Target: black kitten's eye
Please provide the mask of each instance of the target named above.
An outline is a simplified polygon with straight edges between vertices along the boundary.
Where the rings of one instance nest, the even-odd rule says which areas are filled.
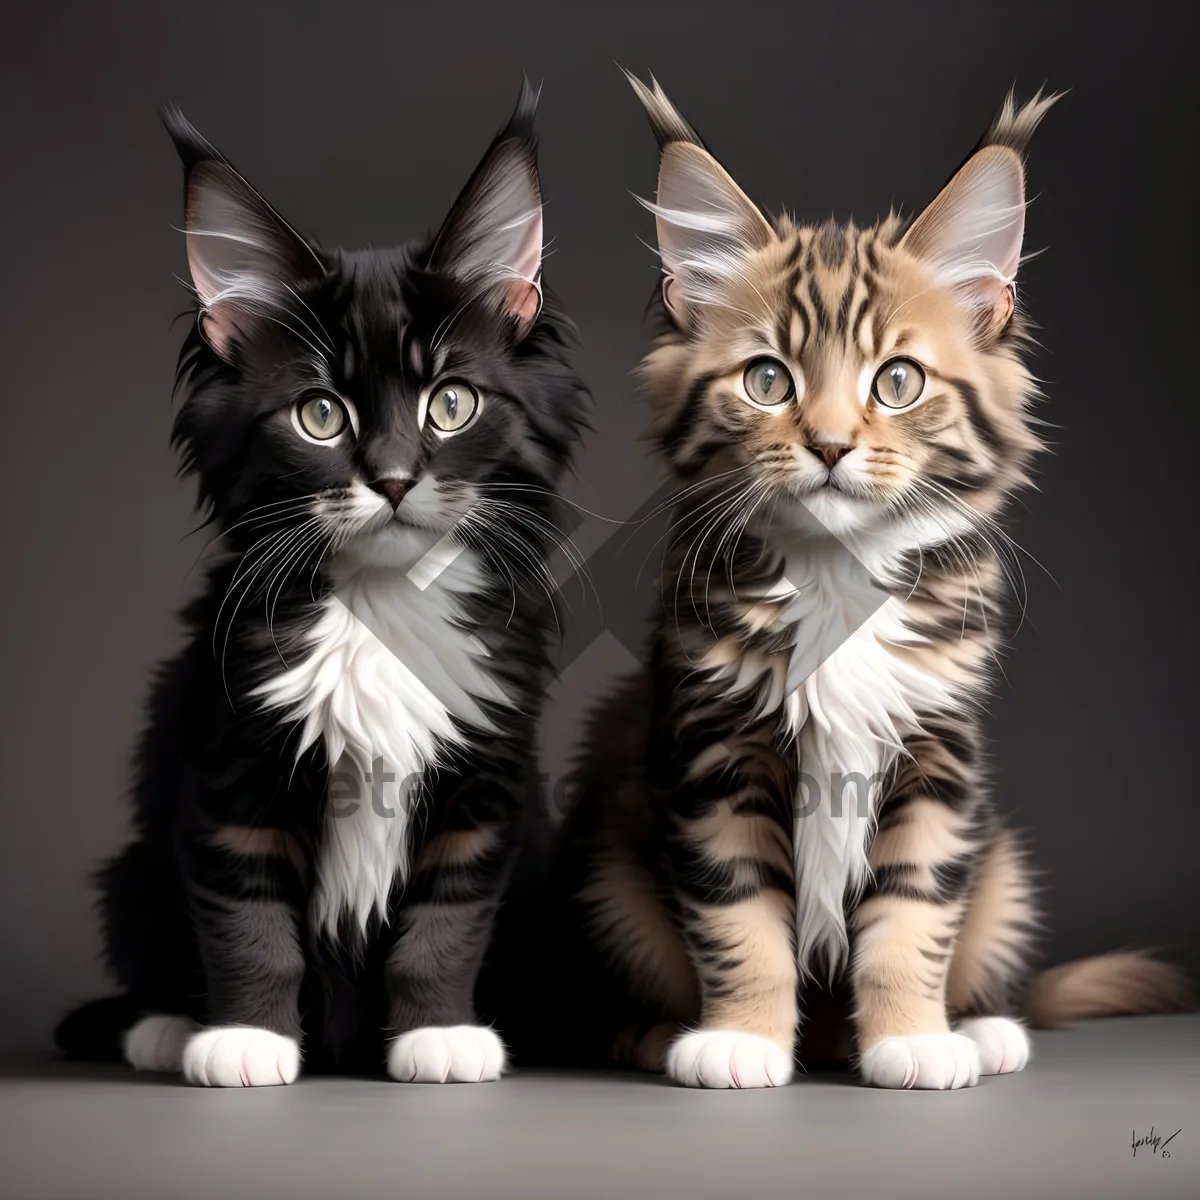
[[[925,373],[919,364],[909,358],[895,358],[884,364],[877,373],[872,385],[872,394],[879,404],[892,408],[904,408],[916,402],[922,395],[926,381]]]
[[[428,418],[438,430],[448,433],[457,432],[466,426],[474,415],[478,406],[478,396],[470,386],[460,382],[450,382],[440,386],[430,397],[428,408]]]
[[[785,365],[773,358],[761,357],[750,362],[744,371],[743,382],[747,395],[754,403],[767,407],[779,407],[794,398],[796,390],[791,374]]]
[[[296,419],[303,433],[314,440],[321,441],[329,441],[338,436],[349,423],[345,407],[337,398],[322,392],[297,402],[295,410]]]

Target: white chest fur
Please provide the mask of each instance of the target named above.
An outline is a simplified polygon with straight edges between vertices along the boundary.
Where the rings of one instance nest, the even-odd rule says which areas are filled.
[[[804,542],[786,553],[784,577],[774,592],[791,596],[784,618],[797,629],[784,711],[798,752],[801,783],[795,801],[794,854],[797,882],[797,951],[802,970],[819,955],[832,971],[842,960],[848,948],[844,913],[847,901],[857,895],[869,877],[868,847],[885,773],[902,750],[903,736],[919,726],[920,715],[954,706],[954,697],[948,684],[918,668],[902,648],[919,642],[905,623],[905,602],[883,591],[863,564],[833,537]]]
[[[436,765],[438,743],[453,744],[463,737],[453,718],[488,727],[476,700],[502,698],[485,666],[482,649],[455,621],[461,614],[461,597],[478,589],[480,582],[473,556],[463,551],[434,573],[420,566],[344,570],[308,638],[308,654],[259,690],[268,707],[281,709],[288,719],[304,722],[298,755],[322,739],[333,770],[325,823],[321,834],[311,912],[314,928],[333,934],[344,914],[363,928],[373,912],[383,913],[394,880],[405,881],[409,870],[409,832],[414,807],[422,802],[421,783],[426,768]]]

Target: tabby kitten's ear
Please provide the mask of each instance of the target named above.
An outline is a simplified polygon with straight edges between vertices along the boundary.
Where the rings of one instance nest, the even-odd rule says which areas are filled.
[[[433,244],[429,264],[432,269],[444,270],[487,292],[513,320],[517,336],[526,334],[540,311],[543,244],[542,204],[534,123],[537,95],[525,78],[513,116],[496,137],[453,206]]]
[[[656,202],[641,201],[656,217],[659,248],[664,271],[663,294],[668,312],[681,328],[692,324],[701,305],[720,303],[725,281],[743,276],[746,257],[769,244],[775,235],[767,219],[711,154],[652,77],[649,87],[626,71],[627,78],[646,111],[661,149]]]
[[[322,277],[324,268],[316,253],[177,110],[168,108],[161,115],[182,161],[185,173],[185,228],[190,275],[201,308],[200,327],[216,353],[229,361],[236,347],[276,311],[288,309],[299,284]]]
[[[1029,103],[1017,109],[1011,92],[994,122],[974,153],[908,230],[902,245],[934,268],[936,280],[952,288],[960,303],[974,314],[978,336],[986,340],[999,335],[1010,322],[1015,306],[1015,279],[1021,259],[1025,217],[1025,186],[1024,155],[1033,132],[1046,112],[1060,98],[1058,94],[1043,97],[1040,91]]]

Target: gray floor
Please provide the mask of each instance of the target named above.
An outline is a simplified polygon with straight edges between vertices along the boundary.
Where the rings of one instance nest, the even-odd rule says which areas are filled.
[[[281,1197],[338,1200],[342,1197],[490,1197],[551,1198],[642,1196],[756,1200],[774,1197],[1114,1197],[1200,1196],[1200,1020],[1200,1015],[1113,1021],[1037,1036],[1034,1063],[1020,1076],[985,1081],[973,1091],[948,1094],[879,1092],[857,1087],[848,1076],[811,1075],[777,1092],[701,1093],[670,1087],[658,1078],[628,1075],[517,1074],[497,1084],[438,1088],[328,1079],[303,1081],[291,1087],[236,1091],[201,1090],[112,1068],[84,1068],[43,1061],[9,1063],[0,1082],[0,1195],[28,1200],[89,1200],[94,1197]],[[1133,1137],[1151,1133],[1171,1144],[1133,1150]]]

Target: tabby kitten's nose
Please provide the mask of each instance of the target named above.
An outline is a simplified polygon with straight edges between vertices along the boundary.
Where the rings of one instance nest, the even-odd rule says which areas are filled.
[[[398,508],[411,485],[410,481],[391,479],[380,479],[368,485],[374,490],[383,495],[391,504],[394,511]]]
[[[853,447],[849,445],[817,445],[809,444],[808,449],[823,459],[827,466],[832,469],[842,458],[850,452]]]

